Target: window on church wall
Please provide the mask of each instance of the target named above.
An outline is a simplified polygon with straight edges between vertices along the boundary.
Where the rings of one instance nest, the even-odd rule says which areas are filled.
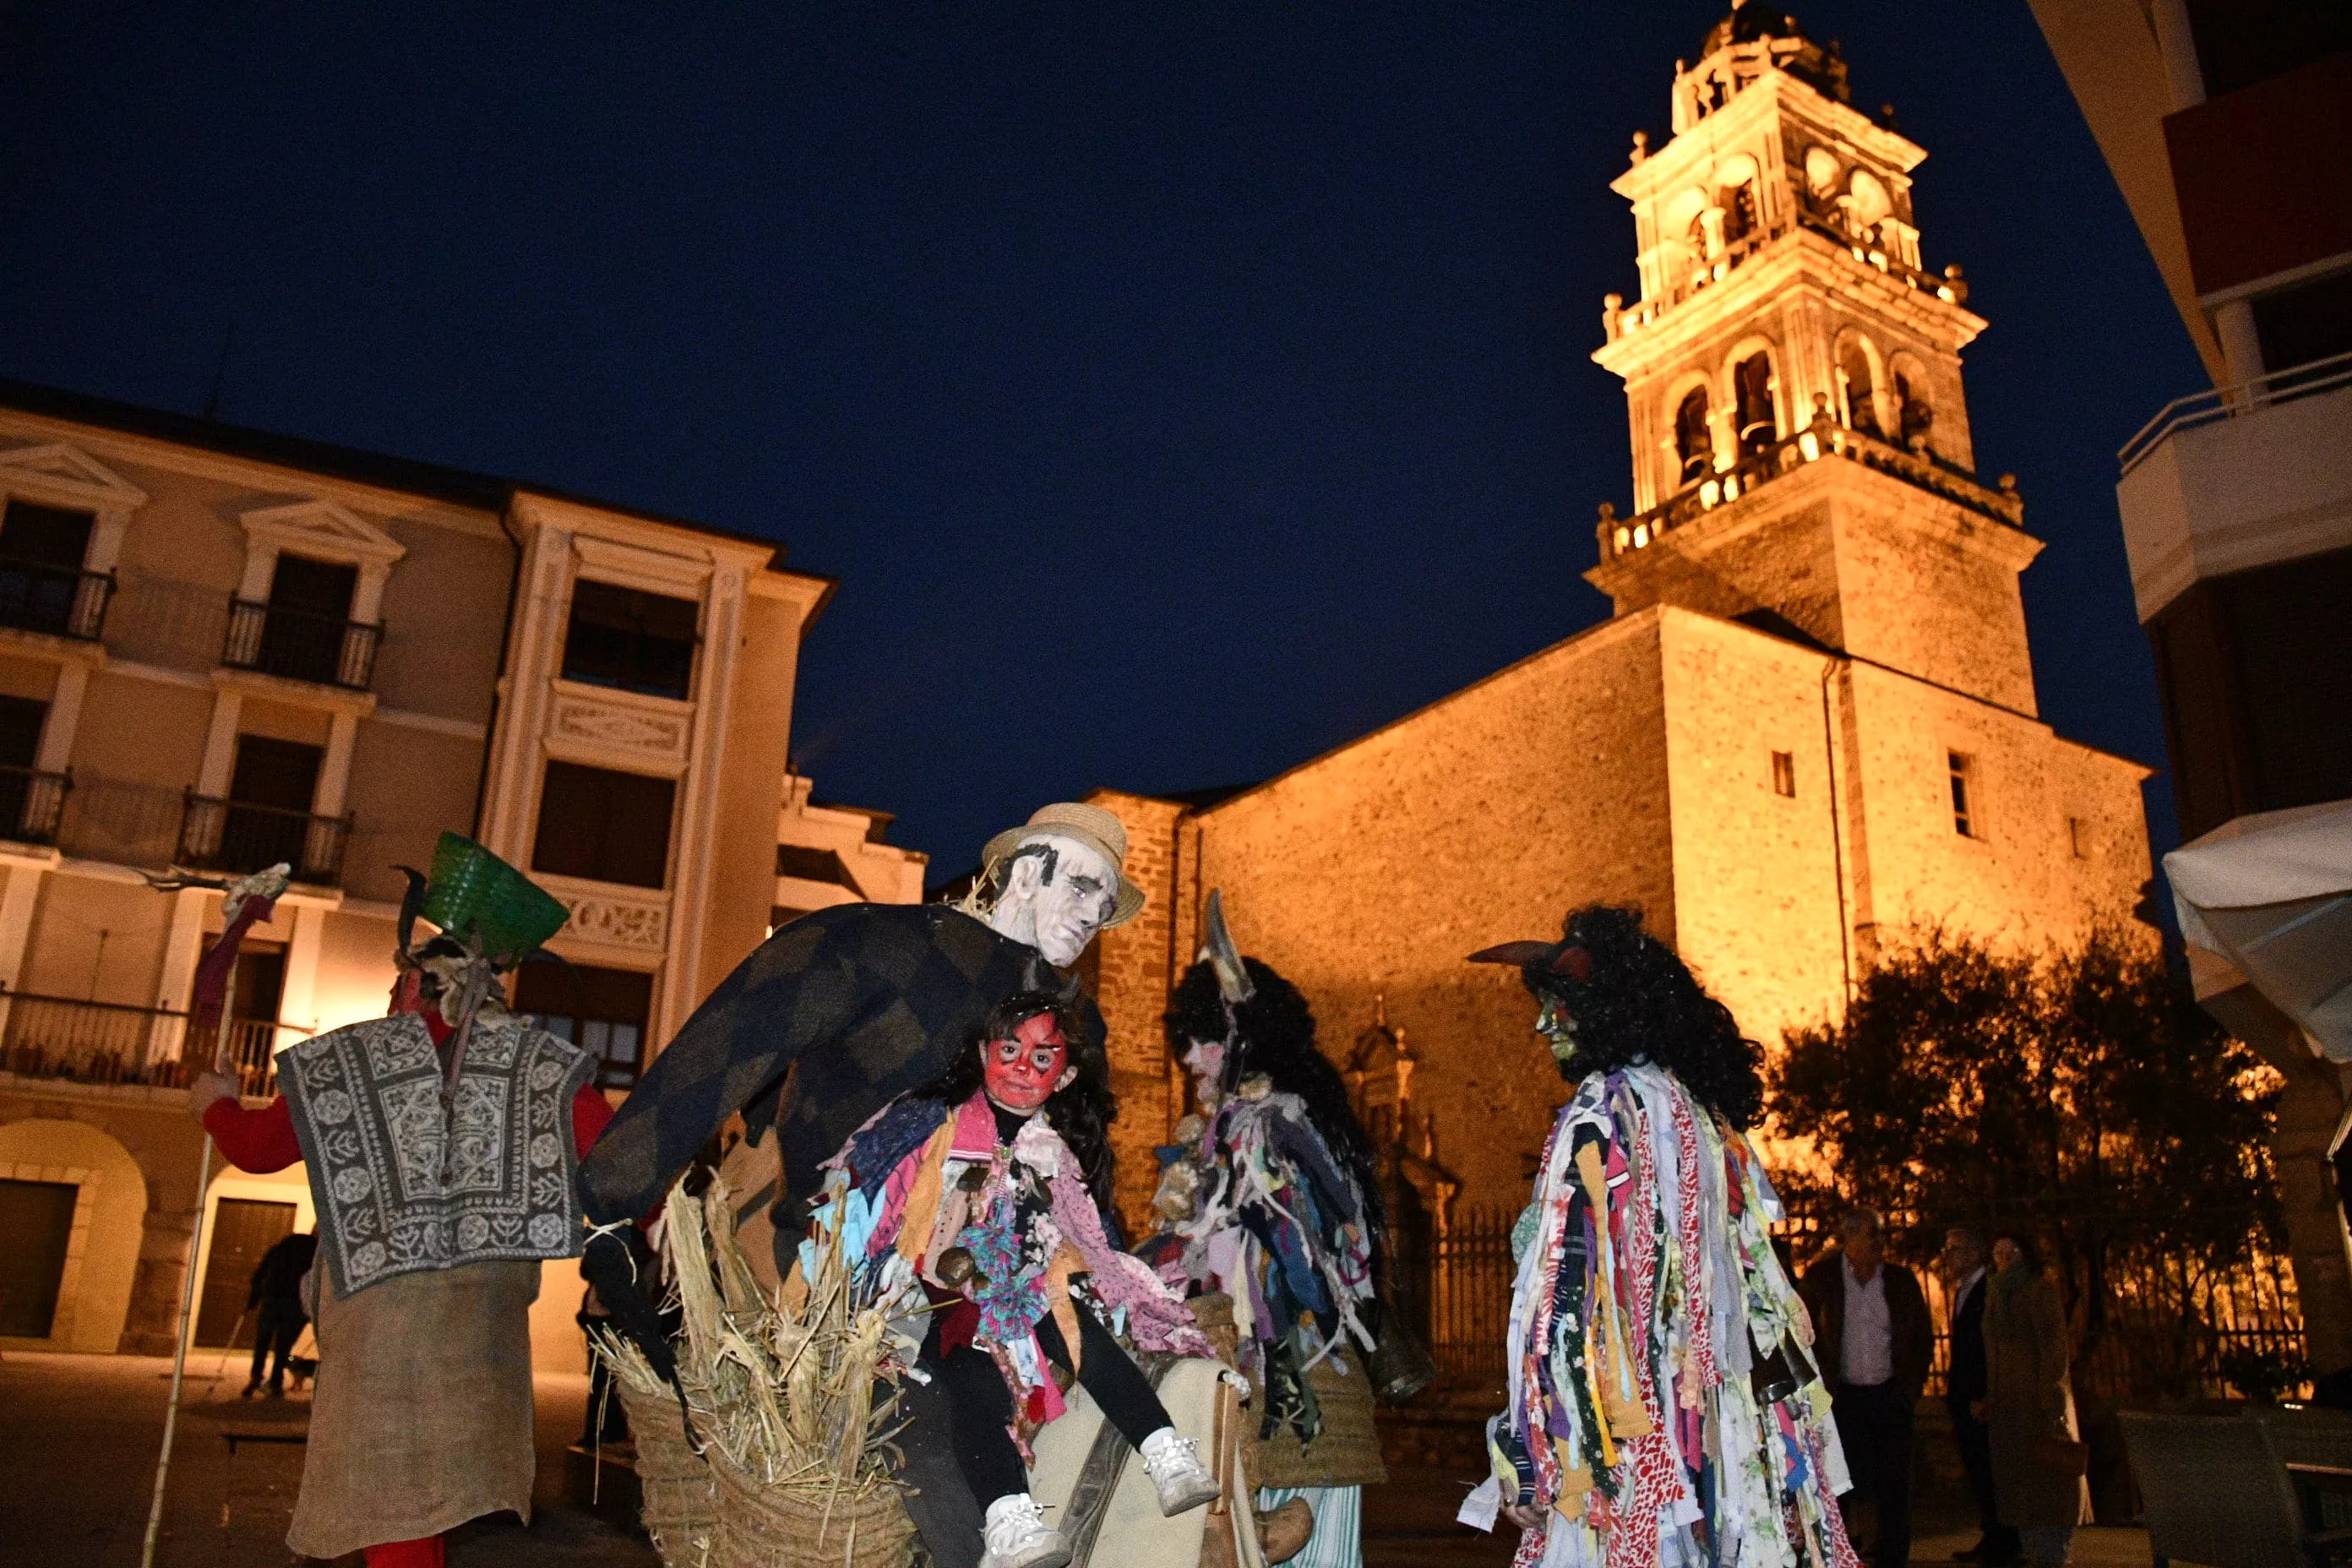
[[[1792,799],[1796,796],[1796,781],[1792,752],[1775,751],[1770,753],[1772,787],[1776,795]]]
[[[1843,200],[1851,230],[1858,237],[1867,238],[1874,236],[1877,224],[1892,213],[1892,202],[1885,184],[1866,170],[1855,170],[1849,180],[1847,195]]]
[[[1744,183],[1723,190],[1718,196],[1724,215],[1724,239],[1727,246],[1738,245],[1757,231],[1758,220],[1755,191],[1752,183]]]
[[[1769,447],[1777,438],[1776,383],[1768,353],[1759,352],[1737,363],[1733,372],[1738,446],[1742,457],[1756,455]]]
[[[1948,752],[1950,795],[1955,832],[1960,837],[1977,838],[1983,837],[1981,817],[1972,759],[1959,752]]]
[[[1708,425],[1708,400],[1705,387],[1694,387],[1680,400],[1675,418],[1675,444],[1680,464],[1680,480],[1686,485],[1695,482],[1713,468],[1712,438]]]
[[[2091,851],[2092,836],[2089,825],[2081,817],[2070,816],[2065,819],[2069,849],[2073,858],[2079,859],[2089,858]]]

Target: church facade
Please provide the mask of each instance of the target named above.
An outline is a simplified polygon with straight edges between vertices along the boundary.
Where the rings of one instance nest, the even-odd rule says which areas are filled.
[[[1634,904],[1760,1041],[1834,1015],[1883,944],[1929,925],[2034,945],[2132,919],[2151,872],[2137,763],[2059,736],[2038,715],[2019,578],[2039,552],[2012,482],[1978,475],[1962,383],[1961,351],[1981,329],[1958,268],[1926,270],[1909,188],[1925,151],[1848,102],[1842,61],[1748,5],[1675,79],[1672,140],[1634,153],[1612,186],[1633,207],[1640,292],[1608,298],[1597,361],[1626,384],[1634,511],[1601,508],[1592,582],[1614,602],[1610,619],[1275,778],[1222,797],[1160,799],[1105,790],[1091,797],[1127,822],[1148,912],[1103,938],[1097,979],[1123,1100],[1122,1205],[1139,1212],[1150,1189],[1150,1145],[1183,1109],[1160,1043],[1167,992],[1197,951],[1202,900],[1220,888],[1238,942],[1298,984],[1316,1007],[1324,1050],[1357,1071],[1419,1166],[1445,1173],[1440,1201],[1517,1203],[1560,1089],[1515,975],[1463,958],[1498,940],[1554,935],[1566,909],[1592,900]]]

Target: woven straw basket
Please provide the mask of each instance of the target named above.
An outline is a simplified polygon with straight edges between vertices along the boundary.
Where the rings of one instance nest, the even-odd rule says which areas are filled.
[[[895,1484],[869,1484],[860,1497],[845,1485],[827,1501],[827,1488],[778,1488],[760,1483],[713,1448],[705,1456],[718,1484],[718,1525],[708,1561],[709,1568],[905,1568],[913,1561],[915,1530]]]
[[[718,1510],[717,1485],[709,1464],[688,1445],[675,1397],[633,1390],[625,1379],[614,1377],[611,1385],[625,1405],[635,1449],[635,1468],[642,1492],[642,1521],[667,1568],[705,1568],[715,1534]]]
[[[1254,1383],[1251,1412],[1244,1417],[1242,1461],[1251,1487],[1295,1488],[1379,1485],[1387,1480],[1374,1415],[1373,1397],[1363,1357],[1351,1346],[1339,1353],[1349,1357],[1349,1371],[1343,1377],[1327,1358],[1307,1374],[1320,1408],[1322,1427],[1314,1444],[1303,1446],[1287,1427],[1263,1442],[1257,1438],[1264,1391]],[[1197,1297],[1189,1303],[1202,1329],[1230,1365],[1236,1362],[1237,1339],[1229,1297],[1220,1293]]]

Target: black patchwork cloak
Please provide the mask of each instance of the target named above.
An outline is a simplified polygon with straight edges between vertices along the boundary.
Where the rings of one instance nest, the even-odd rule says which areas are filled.
[[[852,904],[812,913],[777,931],[711,994],[655,1062],[579,1169],[585,1215],[600,1226],[646,1214],[732,1112],[742,1110],[756,1131],[772,1121],[779,1139],[785,1190],[776,1217],[780,1268],[788,1267],[807,1204],[823,1184],[817,1167],[892,1098],[929,1083],[950,1065],[995,1005],[1022,989],[1062,990],[1066,981],[1034,950],[947,906]],[[1098,1045],[1105,1039],[1105,1023],[1091,998],[1076,1001],[1082,1029]]]

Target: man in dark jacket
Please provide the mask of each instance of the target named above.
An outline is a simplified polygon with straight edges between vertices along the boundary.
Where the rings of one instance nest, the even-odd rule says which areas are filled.
[[[1979,1413],[1988,1387],[1986,1351],[1982,1325],[1987,1295],[1986,1251],[1978,1234],[1957,1226],[1948,1232],[1940,1260],[1948,1284],[1951,1317],[1950,1358],[1946,1400],[1956,1442],[1979,1522],[1980,1539],[1975,1546],[1955,1553],[1956,1559],[2001,1568],[2020,1561],[2021,1544],[2016,1529],[1999,1521],[1987,1425]]]
[[[1839,1223],[1839,1249],[1812,1267],[1800,1287],[1815,1328],[1814,1352],[1832,1395],[1834,1416],[1854,1489],[1841,1501],[1846,1507],[1864,1496],[1876,1501],[1878,1535],[1868,1557],[1874,1568],[1906,1568],[1911,1541],[1910,1490],[1914,1416],[1931,1366],[1933,1325],[1921,1287],[1910,1269],[1885,1261],[1883,1225],[1874,1210],[1852,1210]]]
[[[266,1365],[274,1352],[275,1364],[268,1373],[268,1395],[273,1399],[282,1397],[289,1358],[309,1318],[300,1295],[301,1283],[312,1266],[317,1246],[316,1234],[297,1232],[281,1238],[265,1255],[250,1278],[247,1308],[256,1314],[256,1340],[249,1380],[240,1397],[252,1398],[262,1387]]]

